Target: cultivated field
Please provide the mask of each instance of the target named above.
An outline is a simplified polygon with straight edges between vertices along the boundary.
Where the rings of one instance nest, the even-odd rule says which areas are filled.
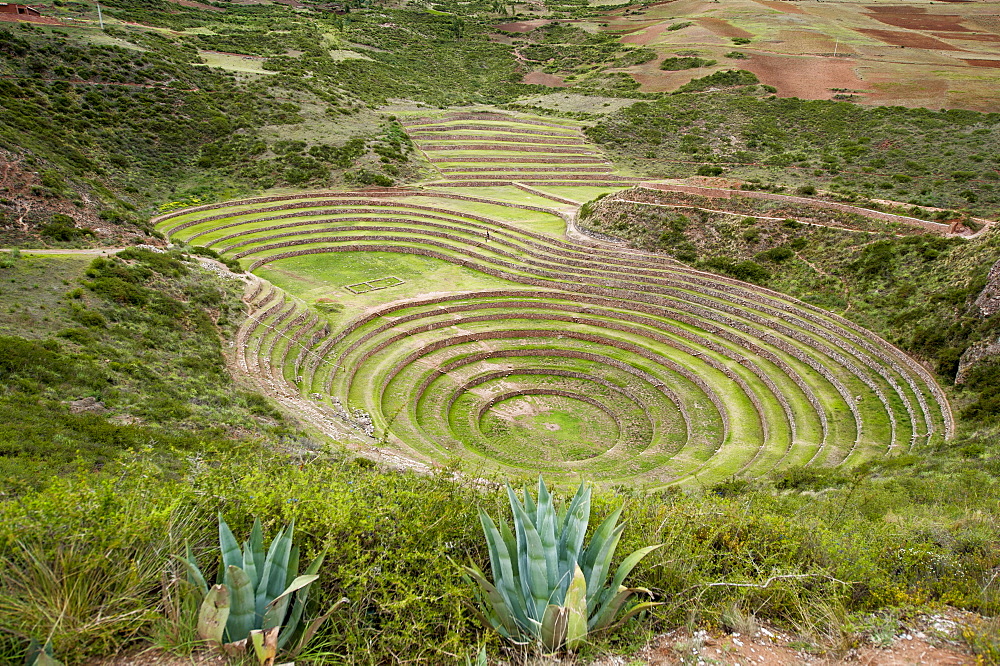
[[[754,72],[763,83],[777,87],[779,96],[812,99],[851,98],[863,103],[934,108],[962,108],[983,111],[1000,111],[995,91],[1000,77],[1000,19],[1000,2],[880,2],[789,2],[781,0],[737,0],[720,4],[703,0],[681,0],[655,4],[640,10],[622,9],[608,17],[605,29],[621,34],[623,42],[655,49],[659,56],[651,62],[621,70],[632,74],[645,91],[668,91],[717,69],[736,67]],[[664,57],[695,55],[718,60],[716,67],[664,72],[658,68]],[[745,58],[726,57],[734,52]]]
[[[572,124],[493,114],[407,121],[414,140],[442,172],[441,179],[422,188],[304,194],[211,205],[161,216],[157,226],[173,240],[211,247],[265,279],[252,281],[245,298],[253,313],[237,339],[236,363],[264,389],[316,424],[344,424],[399,463],[424,465],[459,460],[469,468],[632,483],[653,487],[675,482],[712,482],[734,474],[759,475],[787,465],[851,465],[937,443],[952,435],[953,422],[946,399],[930,375],[901,352],[845,319],[766,289],[690,269],[667,258],[568,233],[576,203],[633,180],[613,174],[596,148],[586,143]],[[507,144],[506,137],[524,135],[532,142]]]

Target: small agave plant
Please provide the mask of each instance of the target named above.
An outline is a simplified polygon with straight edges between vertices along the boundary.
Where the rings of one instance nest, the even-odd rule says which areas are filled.
[[[29,647],[25,660],[25,666],[63,666],[64,663],[54,658],[52,645],[50,640],[43,645],[33,639]]]
[[[184,561],[188,570],[188,578],[204,595],[199,612],[197,630],[201,639],[233,656],[252,652],[264,666],[272,664],[279,650],[285,650],[300,627],[310,585],[319,577],[317,572],[325,557],[321,554],[299,576],[299,548],[293,544],[294,521],[278,534],[265,551],[260,519],[255,520],[250,537],[241,547],[220,513],[219,518],[219,539],[222,563],[218,584],[209,587],[189,544]],[[302,631],[295,646],[289,653],[293,657],[307,644],[319,627],[347,599],[342,599]]]
[[[557,512],[544,482],[539,478],[537,504],[526,488],[523,503],[509,485],[507,489],[514,520],[514,532],[501,520],[499,526],[481,509],[480,519],[486,536],[494,581],[490,582],[475,564],[464,569],[481,587],[482,619],[505,637],[519,643],[538,642],[551,653],[565,648],[573,652],[590,634],[615,629],[634,615],[658,604],[650,602],[637,604],[618,617],[629,598],[638,593],[650,594],[645,588],[627,588],[621,584],[635,566],[647,555],[662,545],[648,546],[629,555],[615,571],[611,584],[607,584],[612,559],[625,525],[617,525],[621,512],[620,507],[598,527],[585,549],[583,543],[590,516],[590,489],[581,484],[574,498],[563,511]]]

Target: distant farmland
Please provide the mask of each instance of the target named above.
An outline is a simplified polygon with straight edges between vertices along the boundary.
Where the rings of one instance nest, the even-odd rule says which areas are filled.
[[[1000,99],[995,93],[1000,77],[1000,2],[907,3],[791,2],[776,0],[736,0],[722,4],[696,0],[680,0],[637,11],[625,9],[612,12],[602,27],[620,35],[623,42],[656,50],[656,60],[619,70],[631,74],[642,86],[642,91],[671,91],[690,80],[719,69],[736,67],[754,72],[763,83],[776,87],[779,96],[813,99],[849,99],[860,103],[935,108],[961,108],[991,112],[1000,111]],[[712,70],[663,71],[658,68],[663,59],[681,54],[717,59],[718,63]],[[680,30],[667,28],[686,23]]]

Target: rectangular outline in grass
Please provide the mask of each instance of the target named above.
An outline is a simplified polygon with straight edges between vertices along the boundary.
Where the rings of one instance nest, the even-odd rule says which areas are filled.
[[[395,276],[387,276],[344,286],[343,287],[355,295],[360,295],[374,291],[397,286],[404,284],[406,282]],[[374,286],[378,283],[387,280],[394,280],[395,282],[381,286]],[[362,289],[357,289],[360,287],[365,287]]]

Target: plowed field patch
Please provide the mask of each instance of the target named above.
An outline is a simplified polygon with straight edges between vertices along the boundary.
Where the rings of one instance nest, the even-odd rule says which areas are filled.
[[[762,83],[775,86],[778,90],[778,95],[782,97],[797,97],[811,99],[828,98],[832,95],[831,88],[854,89],[864,88],[864,83],[858,78],[853,69],[856,64],[853,60],[842,58],[766,55],[754,53],[748,60],[742,61],[740,67],[756,74]]]
[[[568,86],[561,77],[551,74],[536,71],[525,75],[521,82],[528,84],[544,85],[550,87],[563,87]]]
[[[960,24],[962,17],[955,15],[938,15],[921,13],[903,14],[892,14],[879,12],[867,15],[884,24],[911,30],[931,30],[961,32],[970,30]]]
[[[730,38],[745,38],[749,39],[755,37],[752,33],[732,25],[723,19],[713,18],[695,18],[697,22],[717,35]]]
[[[972,66],[977,67],[996,68],[1000,68],[1000,60],[978,59],[963,59],[964,62]]]
[[[954,51],[960,51],[960,48],[929,36],[911,32],[896,31],[875,29],[857,29],[858,32],[871,36],[885,43],[897,46],[935,50]]]

